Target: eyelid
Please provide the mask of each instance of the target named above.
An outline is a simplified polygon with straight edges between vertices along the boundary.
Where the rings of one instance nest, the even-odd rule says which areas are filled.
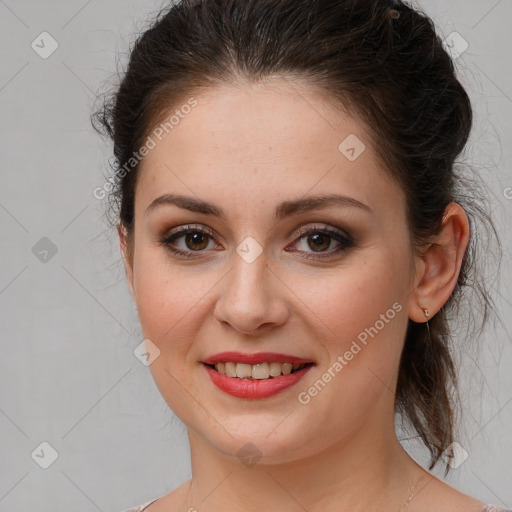
[[[298,238],[312,231],[329,231],[344,237],[352,242],[355,242],[355,238],[351,235],[342,229],[333,227],[327,224],[312,223],[301,226],[293,231],[292,235],[294,241]],[[203,224],[187,224],[185,225],[181,225],[167,230],[161,238],[170,238],[171,236],[175,236],[182,232],[185,233],[196,230],[205,232],[214,239],[218,238],[214,230]]]
[[[213,238],[218,238],[214,231],[210,228],[202,224],[186,224],[182,225],[168,229],[164,233],[160,238],[165,239],[178,235],[182,233],[184,234],[196,231],[200,232],[204,232]]]
[[[344,248],[342,249],[309,253],[306,251],[291,251],[296,252],[304,253],[303,258],[308,259],[321,261],[323,259],[327,259],[354,246],[356,242],[355,238],[345,231],[339,228],[333,227],[328,224],[319,225],[318,223],[301,225],[293,234],[294,237],[293,242],[301,241],[309,233],[321,232],[333,239]],[[172,246],[171,239],[174,240],[190,232],[202,232],[209,236],[212,241],[216,242],[218,238],[212,229],[202,224],[185,224],[169,229],[159,239],[159,243],[172,253],[178,255],[188,258],[195,258],[208,253],[217,249],[195,251],[189,250],[182,250]]]
[[[176,256],[195,259],[203,253],[210,251],[197,251],[197,255],[193,253],[196,251],[187,250],[183,250],[173,246],[173,242],[177,239],[191,232],[198,232],[205,233],[212,241],[216,242],[216,236],[211,228],[203,225],[192,224],[182,225],[168,229],[164,233],[164,234],[158,237],[158,244],[162,246],[171,253]]]
[[[321,225],[317,223],[312,224],[304,225],[296,229],[293,234],[294,237],[300,237],[312,231],[325,231],[335,233],[340,236],[346,238],[349,242],[354,242],[357,240],[347,232],[339,228],[334,227],[327,224]]]

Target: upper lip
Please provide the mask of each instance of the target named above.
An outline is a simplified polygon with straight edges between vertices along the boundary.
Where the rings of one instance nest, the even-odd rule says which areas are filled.
[[[215,364],[221,362],[229,362],[251,364],[258,364],[266,362],[274,362],[298,364],[302,364],[313,363],[313,361],[309,359],[300,358],[293,355],[269,352],[248,353],[234,352],[221,352],[213,355],[202,361],[206,364]]]

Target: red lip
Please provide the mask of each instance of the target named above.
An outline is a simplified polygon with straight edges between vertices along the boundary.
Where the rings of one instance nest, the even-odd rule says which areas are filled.
[[[291,355],[268,352],[261,352],[250,354],[238,352],[222,352],[209,357],[203,361],[206,364],[215,364],[221,362],[229,362],[251,364],[258,364],[266,362],[273,362],[299,364],[303,364],[312,363],[313,361],[301,358]]]
[[[208,373],[211,380],[220,390],[230,395],[238,398],[253,399],[263,399],[277,394],[299,382],[313,366],[313,364],[309,364],[302,369],[291,374],[260,380],[255,380],[229,377],[204,364],[203,366]]]

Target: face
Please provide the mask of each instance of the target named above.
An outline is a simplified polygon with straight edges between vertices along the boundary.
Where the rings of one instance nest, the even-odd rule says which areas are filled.
[[[414,263],[405,216],[405,200],[401,189],[385,172],[360,121],[332,107],[311,89],[280,82],[263,86],[218,87],[196,96],[197,104],[143,159],[136,191],[133,259],[125,262],[143,333],[158,355],[149,368],[165,401],[199,439],[220,452],[234,455],[250,440],[268,464],[289,461],[313,455],[377,429],[380,435],[392,432],[394,395],[399,359],[406,331]],[[243,354],[219,357],[229,361],[260,353],[269,366],[248,367],[251,376],[274,369],[288,371],[274,363],[294,358],[309,362],[304,368],[287,376],[247,379],[224,376],[204,364],[223,351]],[[170,194],[190,199],[171,202]],[[230,381],[222,390],[214,383]],[[323,197],[319,202],[304,200]],[[247,371],[247,365],[234,370]]]

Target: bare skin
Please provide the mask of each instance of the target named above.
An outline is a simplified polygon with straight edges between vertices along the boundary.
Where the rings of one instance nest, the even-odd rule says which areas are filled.
[[[448,206],[438,244],[419,254],[412,249],[406,223],[404,193],[382,166],[361,121],[335,110],[310,88],[280,80],[268,85],[214,88],[197,96],[198,105],[151,150],[142,163],[136,191],[133,256],[124,229],[119,228],[120,243],[131,293],[135,299],[143,333],[161,352],[149,367],[163,398],[188,428],[191,449],[192,479],[148,507],[147,512],[196,511],[361,511],[398,512],[408,499],[411,485],[415,484],[415,495],[405,509],[410,512],[481,512],[483,503],[454,489],[418,465],[405,451],[397,439],[394,424],[394,393],[408,320],[425,322],[424,307],[434,316],[453,292],[469,237],[469,224],[463,209],[456,202]],[[298,384],[277,395],[262,400],[238,399],[222,392],[212,384],[201,361],[214,353],[233,350],[249,353],[264,351],[292,354],[315,361],[315,366]],[[299,393],[309,389],[369,326],[375,326],[381,315],[388,315],[381,329],[307,405],[298,401]],[[350,196],[367,207],[337,204],[276,218],[273,211],[280,202],[327,194]],[[147,209],[162,194],[180,194],[212,203],[224,211],[224,218],[187,210],[170,203]],[[317,248],[310,235],[297,234],[298,227],[310,227],[320,234],[325,227],[354,237],[354,245],[324,236],[325,247]],[[191,241],[182,234],[171,243],[193,257],[174,255],[160,240],[177,226],[191,226],[197,237]],[[353,162],[337,148],[352,133],[367,147]],[[263,252],[249,264],[235,250],[247,236],[257,241]],[[248,442],[257,448],[259,460],[248,468],[236,453]],[[197,230],[210,231],[198,240]]]

